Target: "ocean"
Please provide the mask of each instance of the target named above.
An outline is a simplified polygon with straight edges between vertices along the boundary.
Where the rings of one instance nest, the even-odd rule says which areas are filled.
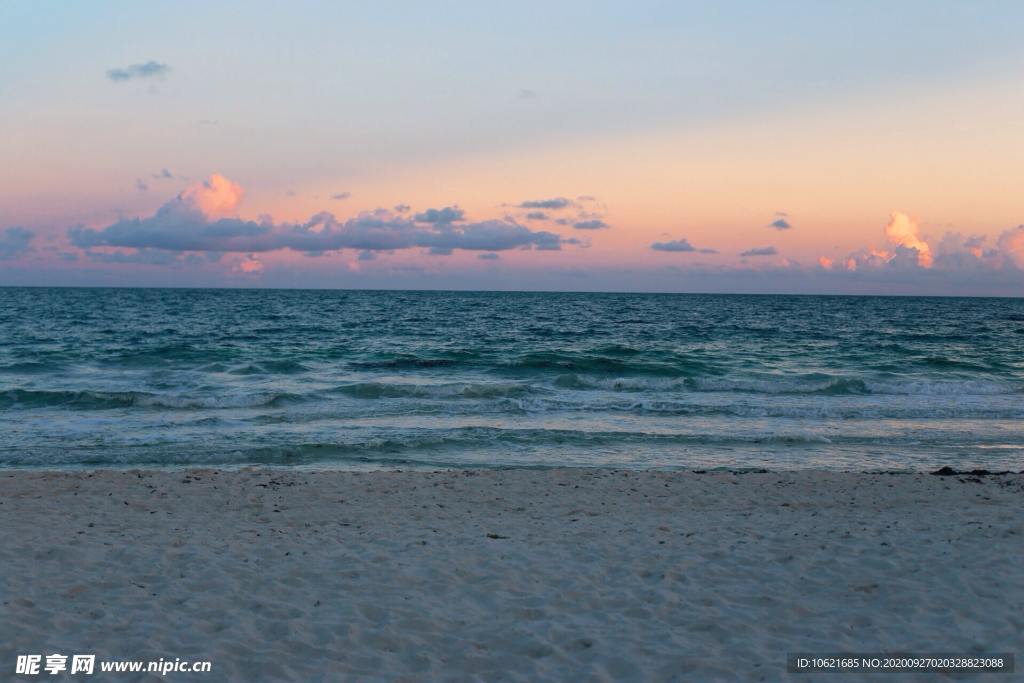
[[[44,288],[0,288],[0,467],[148,466],[265,464],[328,467],[602,466],[627,468],[928,470],[936,467],[1024,469],[1024,299],[556,293]]]

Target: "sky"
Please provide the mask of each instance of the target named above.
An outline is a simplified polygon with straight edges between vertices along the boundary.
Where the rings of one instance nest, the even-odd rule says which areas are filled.
[[[985,295],[1024,296],[1024,44],[1019,39],[1024,6],[1015,2],[628,2],[268,2],[66,2],[6,0],[0,11],[0,285],[181,286]]]

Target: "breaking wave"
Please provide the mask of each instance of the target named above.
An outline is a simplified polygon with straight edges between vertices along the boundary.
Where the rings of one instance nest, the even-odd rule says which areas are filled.
[[[212,409],[251,408],[281,405],[288,402],[301,401],[303,397],[286,393],[259,393],[243,395],[211,396],[163,395],[137,391],[115,392],[84,390],[49,391],[13,389],[0,392],[0,409],[23,409],[57,407],[82,410],[97,410],[135,407],[185,409]]]

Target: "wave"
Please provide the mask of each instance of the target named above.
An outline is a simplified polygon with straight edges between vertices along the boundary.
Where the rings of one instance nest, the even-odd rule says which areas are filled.
[[[574,389],[596,389],[620,392],[715,392],[775,394],[866,394],[871,392],[864,380],[839,378],[806,379],[798,378],[742,379],[719,377],[690,377],[679,379],[657,377],[653,378],[619,377],[611,378],[571,374],[558,377],[554,382],[556,386]]]
[[[480,399],[519,396],[536,390],[528,385],[520,383],[469,383],[459,382],[439,384],[414,384],[378,382],[356,382],[335,387],[330,392],[363,399],[400,398],[451,399],[465,398],[470,399]]]
[[[464,427],[445,430],[413,430],[408,433],[337,444],[318,444],[317,448],[327,448],[350,452],[361,451],[388,452],[411,450],[428,450],[453,447],[504,446],[520,446],[529,447],[554,445],[567,446],[595,446],[613,444],[657,443],[671,445],[701,444],[706,445],[735,445],[771,443],[780,444],[821,444],[834,443],[831,439],[819,434],[796,431],[749,435],[656,433],[632,431],[604,431],[528,428],[520,429],[506,429],[491,427]]]
[[[987,372],[985,371],[999,370],[1005,367],[1001,364],[993,361],[985,362],[974,362],[963,359],[948,358],[944,356],[930,356],[923,359],[922,363],[927,366],[943,369]]]
[[[33,361],[26,361],[0,365],[0,373],[23,374],[44,374],[59,371],[64,369],[65,365],[61,363],[53,363]]]
[[[599,373],[603,374],[684,377],[715,372],[716,368],[700,360],[667,356],[665,360],[649,358],[650,353],[627,345],[609,344],[584,352],[554,351],[533,351],[519,354],[509,358],[502,358],[494,354],[484,354],[469,352],[451,353],[434,356],[408,356],[348,362],[348,367],[357,370],[412,370],[442,368],[469,368],[491,372],[517,374],[550,371],[564,371]]]
[[[1006,395],[1024,393],[1024,386],[1018,383],[1005,381],[980,380],[909,380],[889,381],[885,380],[869,381],[865,383],[869,392],[873,394],[943,396],[955,397],[968,395],[981,396]]]
[[[228,373],[238,375],[282,374],[296,374],[309,371],[309,367],[297,361],[291,360],[271,360],[257,362],[231,368],[227,370]]]
[[[157,394],[136,391],[114,392],[83,390],[58,390],[54,391],[12,389],[0,391],[0,409],[60,407],[83,410],[96,410],[133,407],[191,409],[246,408],[277,406],[285,403],[304,400],[303,396],[282,392],[277,392],[222,396],[194,396]]]
[[[219,396],[199,396],[161,395],[142,393],[135,394],[133,405],[156,408],[193,409],[219,409],[242,408],[277,407],[290,403],[296,403],[308,400],[306,396],[285,392],[267,392],[250,394]]]
[[[201,347],[185,342],[179,342],[154,346],[144,346],[127,349],[118,349],[102,360],[103,363],[110,366],[141,367],[173,365],[179,365],[186,362],[195,363],[212,362],[216,360],[229,360],[239,353],[234,349],[221,346]],[[135,340],[141,343],[143,339]]]
[[[704,445],[738,447],[757,444],[798,445],[832,444],[834,440],[823,435],[796,431],[760,434],[747,436],[714,434],[666,434],[631,431],[601,431],[527,428],[523,429],[505,429],[489,427],[465,427],[446,430],[425,430],[340,443],[303,444],[295,447],[297,451],[309,454],[319,450],[321,455],[347,456],[363,454],[386,454],[403,452],[460,450],[496,447],[516,450],[555,447],[589,447],[656,444],[669,446]]]
[[[798,378],[778,377],[758,379],[700,378],[693,381],[694,390],[709,392],[729,392],[771,394],[806,394],[839,395],[866,394],[873,393],[865,380],[852,378],[830,377],[810,377]]]
[[[551,453],[553,447],[563,453],[572,447],[586,453],[598,449],[610,452],[647,446],[678,449],[679,456],[685,456],[687,446],[738,449],[755,446],[800,448],[832,445],[835,439],[808,432],[784,432],[745,436],[705,434],[662,434],[626,431],[594,431],[551,429],[505,429],[486,427],[466,427],[447,430],[415,430],[387,435],[355,437],[348,441],[321,441],[285,444],[226,443],[218,446],[206,442],[201,445],[93,446],[76,447],[72,445],[60,449],[34,448],[0,451],[0,466],[61,465],[291,464],[361,462],[383,464],[413,463],[447,465],[471,459],[481,462],[477,457],[489,450],[501,452],[500,460],[483,457],[485,462],[507,465],[530,453]],[[861,439],[840,438],[842,442],[865,441]]]
[[[86,409],[99,409],[123,407],[131,405],[133,401],[134,392],[106,392],[59,390],[53,391],[18,389],[9,389],[0,392],[0,408],[32,408],[58,406]]]
[[[571,389],[597,389],[616,392],[685,391],[692,387],[692,382],[676,378],[599,377],[583,375],[573,373],[558,376],[553,383],[556,387]]]
[[[691,417],[724,417],[853,420],[864,419],[885,419],[894,420],[917,419],[1024,419],[1024,404],[974,405],[923,403],[836,403],[816,401],[812,403],[785,404],[773,403],[739,403],[715,405],[652,398],[643,400],[582,402],[556,398],[525,397],[505,400],[499,412],[546,413],[552,412],[619,413],[638,415]],[[430,415],[443,412],[432,407]]]
[[[408,369],[423,368],[446,367],[455,365],[459,362],[455,359],[441,358],[406,358],[402,359],[394,359],[375,361],[361,361],[349,363],[351,367],[362,369]]]
[[[552,370],[628,375],[652,375],[668,377],[683,377],[709,372],[713,370],[707,363],[693,359],[672,358],[668,361],[646,361],[636,358],[636,354],[620,349],[612,349],[605,347],[607,354],[562,352],[551,351],[526,353],[499,365],[498,369],[511,371]],[[616,356],[628,357],[628,360]]]
[[[480,354],[470,351],[442,351],[435,355],[422,356],[411,354],[398,354],[383,358],[353,361],[346,364],[353,369],[378,370],[426,369],[462,365],[473,365],[481,358]]]
[[[129,391],[0,389],[0,409],[21,409],[59,407],[70,410],[92,410],[126,408],[209,409],[276,408],[299,403],[328,406],[342,397],[364,401],[398,400],[403,413],[445,414],[444,402],[467,401],[464,413],[579,411],[677,415],[734,415],[738,417],[899,418],[958,417],[1021,417],[1024,408],[993,401],[1000,396],[1009,397],[1024,393],[1024,387],[1018,383],[989,380],[866,380],[835,378],[819,379],[758,379],[630,377],[609,378],[566,373],[549,382],[506,381],[448,382],[431,384],[376,381],[351,382],[316,392],[300,393],[276,390],[246,391],[239,387],[220,393],[204,393]],[[858,403],[823,401],[795,405],[759,399],[742,399],[743,395],[860,397]],[[737,394],[735,399],[696,399],[705,394]],[[870,402],[870,396],[893,397],[886,403]],[[970,397],[994,397],[987,402],[957,400]],[[616,393],[634,398],[614,399]]]
[[[554,379],[554,386],[571,389],[594,389],[619,392],[703,392],[771,394],[858,395],[986,396],[1024,393],[1024,385],[1015,382],[994,380],[876,380],[842,377],[793,377],[757,378],[693,377],[678,379],[657,377],[653,378],[621,377],[611,378],[567,373]]]

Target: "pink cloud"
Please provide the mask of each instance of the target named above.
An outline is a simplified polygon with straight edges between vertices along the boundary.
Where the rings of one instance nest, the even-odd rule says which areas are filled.
[[[880,249],[873,247],[866,247],[851,253],[840,262],[824,255],[817,260],[820,267],[826,270],[845,270],[853,272],[860,270],[875,270],[883,268],[916,269],[933,269],[947,271],[960,270],[966,268],[996,271],[1006,269],[1024,269],[1024,225],[1006,230],[997,238],[995,247],[985,248],[986,237],[980,234],[965,238],[961,233],[948,232],[940,240],[930,243],[921,236],[918,221],[900,212],[893,212],[884,230],[887,239],[892,245],[893,249]]]
[[[885,235],[891,244],[917,250],[917,264],[925,269],[932,266],[933,260],[929,245],[920,238],[920,227],[918,221],[901,212],[893,211],[889,222],[885,228]]]
[[[244,196],[245,190],[238,184],[218,173],[214,173],[206,180],[193,184],[181,192],[178,197],[179,201],[189,204],[197,209],[208,218],[224,216],[229,214],[235,210]]]
[[[259,258],[254,255],[250,254],[242,260],[236,263],[232,270],[237,273],[248,275],[258,275],[262,273],[264,269],[264,264]]]
[[[1024,268],[1024,225],[1018,225],[1017,227],[1006,231],[1000,236],[997,243],[999,250],[1019,268]]]

